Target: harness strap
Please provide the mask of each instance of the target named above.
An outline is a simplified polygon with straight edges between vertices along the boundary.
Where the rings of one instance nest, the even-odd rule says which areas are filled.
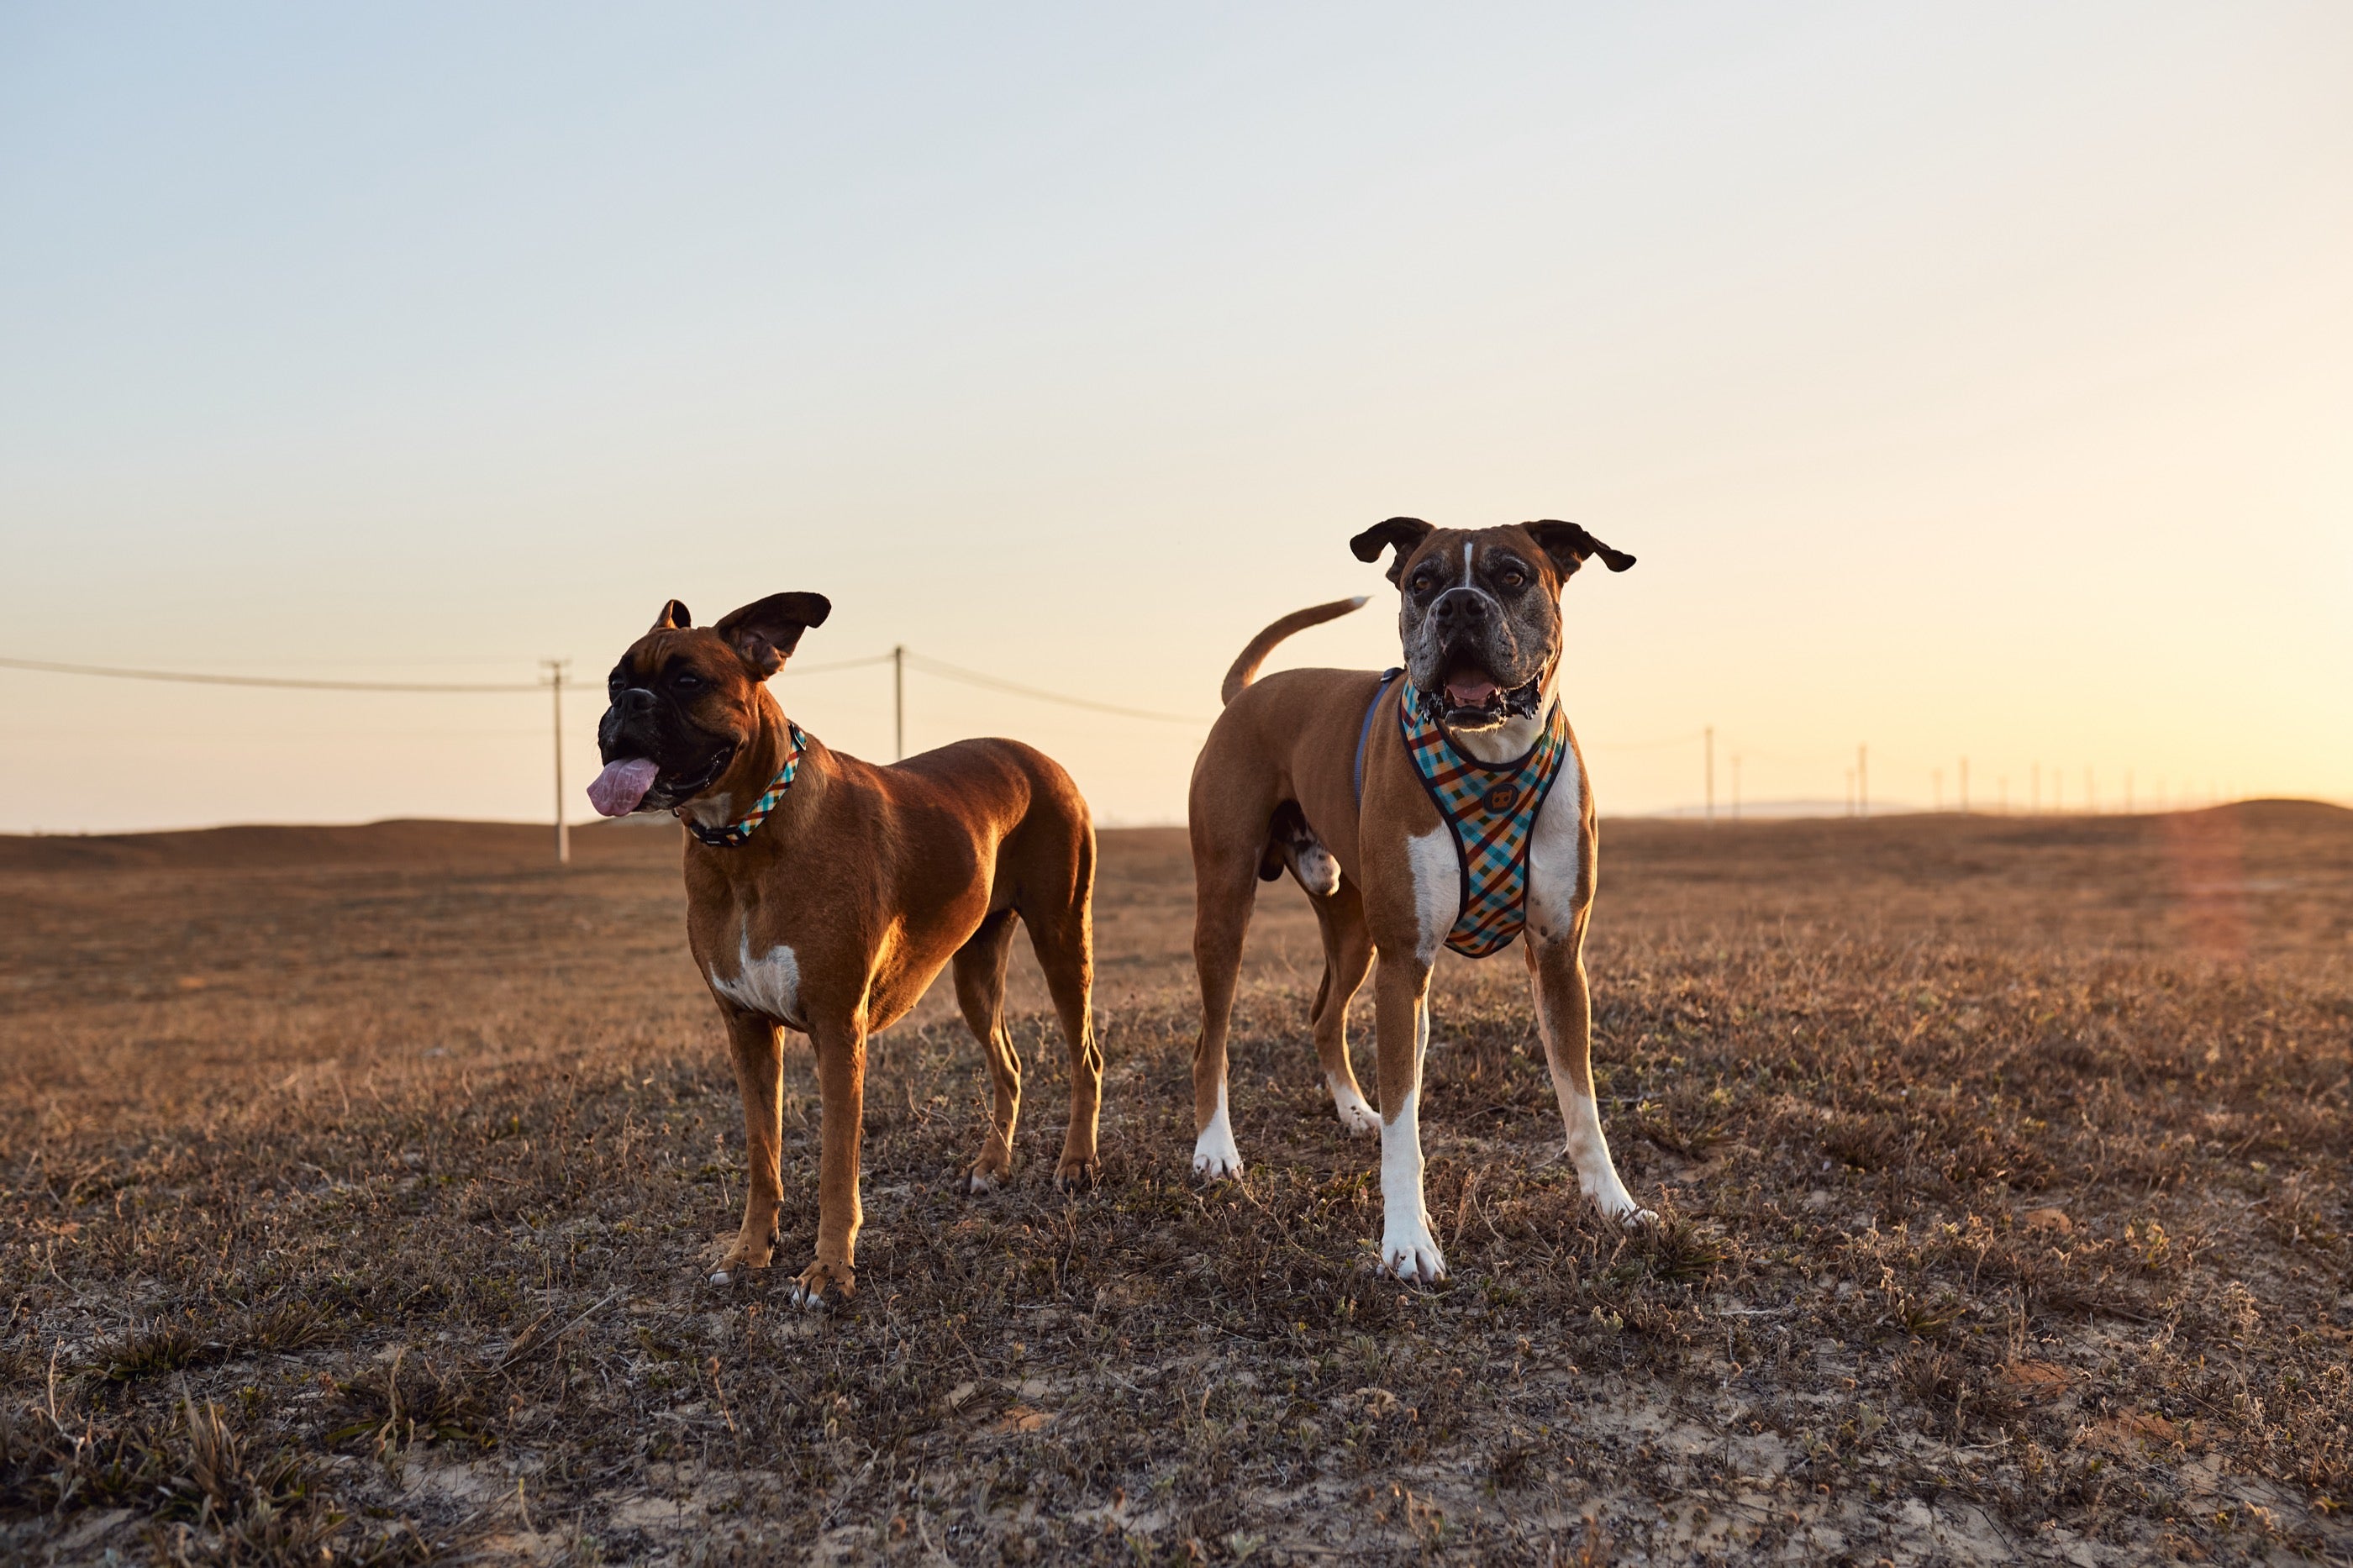
[[[1356,801],[1361,805],[1364,776],[1368,743],[1377,709],[1388,689],[1404,671],[1401,666],[1385,670],[1374,696],[1366,711],[1356,752],[1353,776]]]

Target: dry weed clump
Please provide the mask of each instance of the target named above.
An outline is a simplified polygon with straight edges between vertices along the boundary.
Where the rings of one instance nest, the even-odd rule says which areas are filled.
[[[0,872],[35,924],[5,934],[10,1089],[1,1106],[0,1539],[16,1560],[260,1563],[498,1557],[548,1561],[1952,1561],[2343,1558],[2353,1542],[2353,1385],[2351,826],[2338,815],[2277,806],[2195,840],[2202,889],[2226,841],[2242,883],[2221,953],[2166,889],[2180,830],[2138,820],[1609,826],[1594,951],[1600,1089],[1628,1181],[1667,1218],[1652,1235],[1617,1235],[1581,1205],[1514,958],[1441,969],[1425,1090],[1431,1216],[1455,1277],[1421,1293],[1374,1275],[1376,1152],[1332,1118],[1304,1033],[1316,973],[1312,921],[1287,889],[1268,895],[1236,1021],[1233,1108],[1249,1178],[1208,1190],[1190,1180],[1188,888],[1179,835],[1105,836],[1101,1005],[1111,1070],[1103,1186],[1068,1198],[1050,1187],[1059,1058],[1034,984],[1014,1031],[1032,1068],[1017,1182],[976,1201],[953,1180],[985,1109],[986,1073],[963,1026],[933,1003],[873,1050],[860,1298],[839,1313],[795,1312],[774,1280],[714,1290],[703,1276],[742,1197],[735,1091],[680,941],[674,846],[639,829],[599,830],[563,877],[475,837],[435,861],[417,828],[380,860],[350,845],[258,867],[131,858]],[[786,1253],[814,1232],[815,1085],[798,1054],[786,1096]]]

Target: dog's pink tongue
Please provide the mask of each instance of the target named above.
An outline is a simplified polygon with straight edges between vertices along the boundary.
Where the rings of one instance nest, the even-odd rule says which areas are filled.
[[[1467,679],[1448,682],[1446,689],[1449,697],[1461,707],[1483,707],[1494,695],[1498,689],[1494,681],[1484,679]]]
[[[609,763],[586,789],[592,806],[603,816],[617,817],[634,811],[656,780],[659,766],[649,759],[632,758]]]

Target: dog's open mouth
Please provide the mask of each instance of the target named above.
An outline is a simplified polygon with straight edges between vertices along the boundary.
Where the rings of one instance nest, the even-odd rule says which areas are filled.
[[[1470,656],[1459,655],[1450,658],[1441,668],[1436,694],[1442,721],[1451,727],[1474,730],[1499,725],[1516,716],[1533,716],[1539,695],[1540,677],[1516,688],[1505,689],[1490,671]]]
[[[721,748],[705,766],[691,777],[664,777],[659,763],[643,757],[621,757],[607,763],[587,788],[590,804],[602,816],[620,817],[639,810],[666,810],[695,796],[715,781],[732,760],[735,748],[731,745]]]

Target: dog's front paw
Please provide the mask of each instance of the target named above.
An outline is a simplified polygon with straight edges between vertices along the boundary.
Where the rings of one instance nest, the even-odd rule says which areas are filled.
[[[1198,1137],[1191,1166],[1197,1176],[1207,1182],[1238,1178],[1243,1174],[1243,1163],[1223,1115]]]
[[[768,1267],[773,1254],[773,1245],[770,1241],[748,1242],[740,1235],[731,1243],[710,1276],[710,1283],[715,1286],[726,1286],[750,1273]]]
[[[1445,1260],[1424,1223],[1418,1221],[1410,1226],[1388,1231],[1384,1237],[1380,1268],[1406,1284],[1429,1287],[1445,1279],[1448,1271]]]
[[[1054,1178],[1055,1187],[1065,1192],[1092,1189],[1098,1184],[1101,1173],[1100,1156],[1066,1153],[1058,1167]]]
[[[983,1153],[968,1170],[966,1184],[968,1193],[975,1195],[984,1194],[1009,1183],[1012,1175],[1012,1163],[1009,1153],[996,1149]]]
[[[1627,1208],[1610,1215],[1620,1227],[1630,1232],[1655,1232],[1661,1227],[1662,1222],[1659,1215],[1653,1210],[1633,1206],[1630,1204]]]
[[[797,1277],[789,1292],[789,1300],[793,1305],[817,1310],[826,1306],[828,1289],[845,1301],[855,1295],[854,1268],[847,1263],[830,1263],[820,1260],[813,1263]]]

